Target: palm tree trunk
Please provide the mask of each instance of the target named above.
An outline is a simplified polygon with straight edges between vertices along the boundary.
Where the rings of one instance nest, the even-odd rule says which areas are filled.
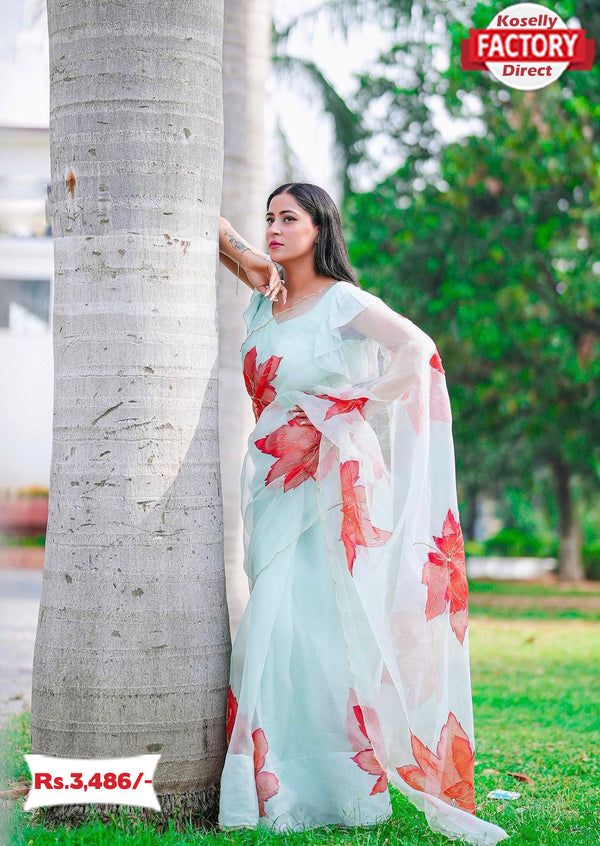
[[[63,4],[49,0],[51,204],[55,254],[54,342],[54,418],[47,542],[34,662],[31,722],[32,752],[63,757],[102,758],[161,753],[153,784],[165,809],[183,803],[216,815],[219,781],[225,754],[225,717],[230,648],[224,576],[217,403],[217,224],[222,186],[223,128],[221,76],[223,0],[200,4],[174,2]],[[71,806],[58,807],[64,817]]]
[[[223,184],[222,212],[249,241],[264,250],[264,217],[267,192],[264,161],[265,139],[264,119],[266,82],[270,63],[270,17],[265,0],[225,0],[223,56],[223,83],[225,138],[225,162]],[[229,271],[221,264],[219,283],[219,437],[221,452],[221,475],[223,491],[225,564],[232,640],[236,633],[249,595],[248,584],[243,568],[243,542],[240,506],[240,478],[242,462],[254,419],[242,376],[240,348],[245,336],[242,313],[250,298],[250,290],[240,281],[236,295],[236,281]]]
[[[552,463],[556,486],[559,520],[560,545],[558,571],[560,580],[579,581],[584,580],[584,574],[581,551],[582,547],[582,531],[580,523],[575,513],[571,489],[571,472],[569,466],[559,459],[555,459]]]

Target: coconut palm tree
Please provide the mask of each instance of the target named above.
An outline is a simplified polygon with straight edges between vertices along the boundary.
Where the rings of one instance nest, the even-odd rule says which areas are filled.
[[[291,23],[285,29],[279,30],[273,25],[272,34],[273,53],[272,62],[277,78],[295,87],[303,83],[307,101],[315,99],[320,102],[323,114],[331,120],[333,132],[337,179],[341,187],[342,199],[350,192],[352,187],[351,170],[353,166],[364,160],[368,156],[363,142],[368,136],[361,115],[352,110],[322,69],[314,61],[289,53],[287,46],[287,40],[293,28]],[[277,114],[275,124],[281,159],[284,165],[284,180],[289,181],[303,181],[302,170],[295,150],[284,130],[279,116]]]
[[[225,162],[223,179],[222,212],[250,242],[259,246],[264,243],[264,205],[268,190],[265,169],[265,90],[270,61],[270,17],[265,0],[225,0],[223,55],[224,143]],[[242,313],[251,295],[244,283],[237,285],[231,273],[221,264],[218,283],[219,329],[219,431],[223,501],[225,568],[232,640],[235,635],[249,595],[248,583],[243,568],[243,543],[240,504],[240,476],[243,457],[254,422],[251,405],[243,382],[240,349],[246,333]]]
[[[432,46],[437,42],[446,20],[455,19],[467,25],[470,19],[471,0],[330,0],[323,0],[318,5],[308,8],[299,5],[300,10],[283,25],[272,22],[273,65],[278,81],[294,86],[295,93],[301,91],[307,102],[318,101],[331,124],[338,181],[341,187],[340,206],[355,187],[355,167],[370,168],[371,174],[379,169],[380,162],[370,150],[368,142],[374,137],[391,136],[399,155],[406,152],[401,136],[406,127],[386,127],[388,133],[382,133],[380,116],[372,122],[369,115],[370,99],[383,98],[384,92],[399,93],[389,81],[388,74],[392,74],[401,90],[412,96],[420,92],[413,92],[405,80],[413,78],[415,67],[419,68],[426,80],[428,68],[433,59]],[[289,43],[292,36],[301,32],[306,42],[311,43],[311,29],[321,20],[325,21],[330,32],[340,34],[346,41],[350,32],[362,34],[365,25],[377,22],[381,40],[379,57],[373,60],[368,72],[359,76],[358,94],[364,89],[366,79],[371,83],[366,96],[353,96],[349,103],[337,90],[318,63],[292,53]],[[281,128],[279,117],[276,113],[276,128],[287,181],[302,178],[302,173],[292,144]],[[407,110],[406,126],[414,119],[414,115]],[[432,94],[425,83],[419,87],[424,93]],[[435,133],[428,127],[424,143]]]
[[[55,247],[54,332],[54,419],[46,556],[34,660],[31,723],[32,752],[65,757],[98,758],[161,753],[153,784],[167,813],[177,804],[214,812],[225,751],[225,715],[230,645],[224,576],[217,401],[218,357],[215,276],[223,162],[222,61],[223,7],[218,1],[208,7],[148,0],[142,12],[137,4],[87,4],[67,9],[49,0],[50,137],[52,185],[50,211]]]

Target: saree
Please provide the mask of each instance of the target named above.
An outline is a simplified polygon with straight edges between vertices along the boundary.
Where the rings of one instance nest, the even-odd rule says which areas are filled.
[[[250,596],[232,646],[226,724],[227,750],[220,785],[219,826],[295,831],[327,825],[372,826],[391,817],[390,783],[424,813],[431,830],[474,844],[493,844],[509,836],[503,829],[476,816],[474,790],[475,748],[469,660],[468,587],[456,489],[451,410],[442,362],[434,341],[409,319],[388,307],[380,298],[346,281],[338,281],[275,316],[269,299],[255,290],[244,313],[248,334],[241,348],[244,379],[256,418],[241,473],[244,561]],[[295,405],[307,416],[299,420]]]

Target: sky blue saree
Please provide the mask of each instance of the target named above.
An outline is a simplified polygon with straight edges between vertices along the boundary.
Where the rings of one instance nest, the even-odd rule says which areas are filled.
[[[442,363],[434,341],[411,321],[388,307],[381,299],[343,280],[306,298],[293,309],[274,317],[271,301],[255,290],[243,315],[249,332],[241,350],[244,377],[257,422],[250,436],[241,479],[245,558],[250,597],[232,648],[227,718],[227,754],[221,781],[220,828],[264,826],[280,832],[329,825],[370,826],[391,817],[390,782],[423,812],[432,830],[475,844],[493,844],[508,836],[504,830],[476,816],[473,778],[475,749],[468,646],[468,588],[456,490],[451,411]],[[300,421],[292,407],[302,407],[308,420]]]

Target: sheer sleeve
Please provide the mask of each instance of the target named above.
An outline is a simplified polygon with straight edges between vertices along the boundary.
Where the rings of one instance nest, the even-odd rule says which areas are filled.
[[[379,354],[383,364],[383,371],[378,378],[368,381],[364,386],[372,402],[366,407],[374,411],[386,404],[408,396],[421,383],[424,365],[428,365],[437,352],[435,341],[408,318],[396,312],[381,301],[376,301],[359,312],[347,326],[342,328],[341,334],[342,338],[351,336],[362,339],[368,338],[376,341],[380,347]]]
[[[381,300],[365,291],[359,289],[357,293],[345,291],[344,296],[354,299],[355,308],[351,318],[331,331],[333,336],[338,333],[341,347],[345,350],[343,358],[346,365],[346,377],[351,386],[348,396],[364,399],[363,415],[371,421],[380,413],[406,413],[417,431],[421,419],[427,413],[431,419],[451,422],[451,411],[444,370],[435,341],[409,318],[396,312]]]

